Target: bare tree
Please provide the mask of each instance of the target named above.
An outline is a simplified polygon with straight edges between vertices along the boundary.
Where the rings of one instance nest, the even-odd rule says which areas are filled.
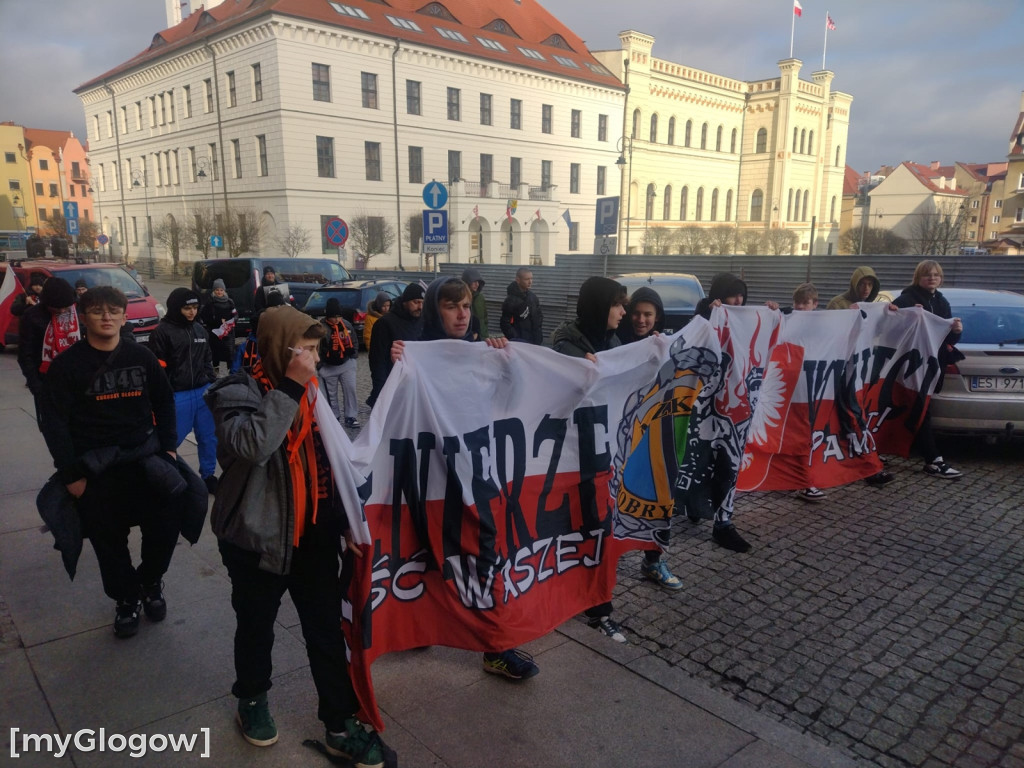
[[[924,255],[942,255],[957,253],[962,241],[962,231],[966,215],[966,204],[958,199],[944,199],[936,203],[934,211],[914,215],[909,227],[909,239],[917,253]]]
[[[180,245],[182,236],[186,234],[185,229],[177,219],[173,217],[167,217],[163,222],[155,228],[153,235],[155,241],[165,246],[170,252],[174,271],[177,272],[180,256]]]
[[[43,219],[42,223],[47,230],[41,234],[45,236],[65,236],[67,224],[62,211],[58,209],[54,209],[50,216]]]
[[[644,234],[642,241],[643,252],[646,254],[667,254],[674,243],[675,239],[675,232],[666,228],[658,227],[647,228]]]
[[[764,240],[769,253],[773,255],[784,255],[793,254],[798,240],[797,234],[791,230],[779,228],[766,230]]]
[[[405,223],[404,232],[410,253],[420,253],[423,234],[423,221],[422,216],[418,214],[414,214],[409,216]]]
[[[195,248],[201,252],[204,259],[209,258],[211,248],[210,241],[211,236],[217,234],[217,221],[210,210],[195,212],[185,230],[186,235],[195,243]]]
[[[739,235],[737,244],[740,251],[747,255],[756,255],[760,254],[765,250],[764,243],[763,231],[759,229],[755,230],[746,229],[742,231]]]
[[[840,240],[840,244],[843,251],[849,254],[901,254],[908,253],[910,245],[905,239],[895,234],[889,229],[868,227],[863,230],[863,247],[861,247],[861,229],[859,228],[849,230],[843,234]]]
[[[275,238],[275,242],[280,249],[290,258],[294,258],[310,249],[312,245],[312,235],[309,230],[299,225],[292,225],[285,228],[283,234]]]
[[[397,235],[394,225],[384,217],[367,215],[361,212],[349,221],[349,241],[354,249],[363,257],[364,264],[368,265],[371,259],[376,255],[389,252],[395,243]]]
[[[690,255],[704,253],[707,248],[708,239],[706,230],[700,227],[691,225],[680,228],[676,233],[675,243],[679,253]]]
[[[723,224],[714,227],[707,231],[709,248],[711,253],[717,255],[728,255],[733,253],[736,246],[738,231],[736,227],[728,224]]]
[[[229,209],[221,220],[222,236],[230,257],[234,258],[245,253],[257,253],[264,238],[261,214],[256,209]]]

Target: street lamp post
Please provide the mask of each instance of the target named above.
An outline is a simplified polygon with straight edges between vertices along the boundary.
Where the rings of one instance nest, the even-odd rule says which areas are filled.
[[[211,228],[212,234],[216,235],[217,220],[216,204],[214,182],[214,163],[211,158],[202,157],[197,159],[196,164],[198,170],[197,177],[203,179],[209,175],[211,186],[211,201],[213,218],[211,222]],[[206,174],[206,167],[211,169],[210,174]]]
[[[146,220],[147,245],[149,260],[149,271],[151,279],[155,277],[155,266],[152,248],[152,230],[149,210],[148,205],[148,174],[145,168],[133,170],[131,174],[133,187],[142,187],[144,191]]]
[[[631,205],[632,171],[632,139],[624,135],[618,140],[617,149],[620,153],[616,163],[619,166],[620,172],[626,172],[628,176],[627,180],[627,199],[626,214],[624,218],[625,224],[626,248],[624,253],[629,254],[630,225]]]

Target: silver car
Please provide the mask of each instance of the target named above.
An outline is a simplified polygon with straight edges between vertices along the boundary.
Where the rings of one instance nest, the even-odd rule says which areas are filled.
[[[965,355],[965,359],[947,369],[941,392],[932,397],[931,411],[934,427],[937,431],[1002,436],[1024,435],[1024,296],[1008,291],[947,288],[941,291],[951,305],[952,316],[962,318],[964,330],[957,348]]]

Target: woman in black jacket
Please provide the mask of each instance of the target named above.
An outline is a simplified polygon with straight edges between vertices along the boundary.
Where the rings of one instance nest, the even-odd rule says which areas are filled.
[[[963,328],[961,318],[952,318],[950,305],[939,289],[943,280],[943,268],[935,260],[923,260],[916,266],[912,283],[891,303],[900,308],[919,306],[940,317],[953,320],[951,330],[941,345],[938,356],[941,372],[948,365],[963,359],[963,355],[953,346],[959,341]],[[929,475],[946,479],[957,479],[963,474],[945,462],[937,449],[932,428],[930,410],[926,410],[914,441],[914,446],[922,455],[925,461],[924,470]],[[940,377],[936,392],[940,389],[942,381]]]

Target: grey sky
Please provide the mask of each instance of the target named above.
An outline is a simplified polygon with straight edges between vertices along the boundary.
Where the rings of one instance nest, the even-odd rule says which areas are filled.
[[[804,15],[796,21],[794,55],[804,61],[803,77],[820,68],[826,9],[838,27],[829,36],[826,66],[835,72],[834,88],[854,95],[847,162],[860,172],[903,161],[1001,161],[1005,156],[1024,84],[1020,74],[1020,34],[1024,27],[1024,1],[1010,0],[801,0]],[[0,0],[0,29],[5,30],[0,55],[0,118],[33,127],[70,130],[84,138],[86,120],[72,88],[142,51],[165,23],[164,2],[155,0]],[[753,80],[777,74],[776,61],[789,56],[792,0],[566,0],[542,0],[542,4],[596,50],[618,47],[617,31],[631,28],[655,36],[654,56],[735,78]]]

